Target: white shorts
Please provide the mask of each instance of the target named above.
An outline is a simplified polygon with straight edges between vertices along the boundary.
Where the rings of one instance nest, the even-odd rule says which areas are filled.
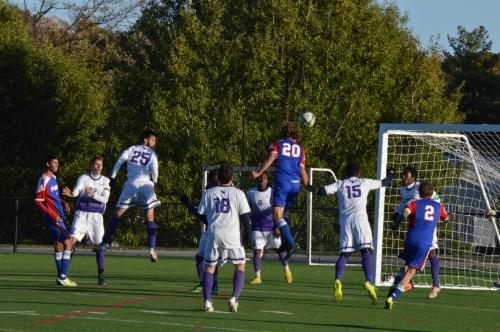
[[[208,235],[208,233],[209,232],[205,231],[203,232],[202,233],[199,241],[198,250],[196,254],[196,255],[201,257],[205,257],[205,248]]]
[[[130,179],[126,181],[126,182],[117,203],[116,208],[128,208],[133,206],[137,206],[143,209],[149,209],[154,208],[160,205],[161,203],[157,198],[154,191],[154,184],[151,180],[145,179]]]
[[[214,236],[212,232],[206,232],[206,242],[204,260],[205,264],[211,266],[224,264],[228,261],[234,265],[239,264],[245,264],[246,260],[245,251],[243,247],[233,248],[225,248],[217,245],[218,240],[214,240]]]
[[[273,231],[253,231],[252,234],[252,243],[253,249],[257,249],[261,250],[266,249],[275,249],[279,248],[281,244],[281,240],[280,237],[276,238]]]
[[[367,248],[372,248],[372,234],[370,226],[368,220],[363,218],[357,219],[353,218],[344,222],[341,219],[340,226],[340,252],[343,253],[355,252]]]
[[[85,212],[78,210],[75,213],[73,221],[70,232],[70,236],[76,238],[79,242],[83,239],[85,235],[88,235],[92,245],[96,245],[100,243],[104,234],[103,217],[100,213]]]

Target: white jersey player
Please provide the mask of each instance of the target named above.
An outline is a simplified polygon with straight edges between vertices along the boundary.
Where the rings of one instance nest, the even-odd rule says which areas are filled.
[[[362,264],[366,280],[364,287],[372,301],[372,305],[376,303],[377,297],[376,291],[374,287],[374,277],[371,254],[372,248],[372,234],[366,209],[367,203],[367,199],[369,191],[374,190],[391,183],[394,171],[390,170],[387,178],[383,180],[374,180],[359,177],[360,173],[359,166],[355,163],[348,163],[345,170],[347,178],[339,181],[320,189],[319,195],[327,195],[336,193],[338,202],[340,218],[339,222],[340,226],[340,255],[336,264],[336,275],[334,296],[337,302],[343,299],[341,279],[350,254],[360,250],[362,257]]]
[[[63,188],[63,195],[70,197],[78,197],[77,205],[71,228],[70,235],[73,245],[77,242],[81,242],[84,237],[88,236],[90,242],[94,245],[100,244],[104,233],[103,217],[110,194],[109,179],[101,174],[103,167],[103,157],[99,156],[95,156],[90,162],[90,169],[89,173],[84,174],[79,177],[75,186],[72,192],[68,187]],[[102,251],[98,251],[96,259],[98,267],[98,284],[105,285],[104,272],[104,255]]]
[[[419,192],[419,187],[420,183],[416,180],[418,174],[416,168],[408,166],[403,169],[402,179],[402,185],[400,188],[400,193],[401,201],[393,216],[393,223],[390,227],[394,230],[398,230],[400,224],[403,220],[402,211],[410,201],[420,199]],[[428,299],[434,299],[440,291],[439,272],[438,244],[437,231],[437,227],[434,230],[433,240],[431,250],[429,253],[429,261],[430,261],[433,284],[428,295]],[[441,203],[440,198],[434,190],[431,199]],[[395,279],[395,283],[399,282],[399,278],[404,274],[404,271],[400,271]],[[414,286],[411,282],[409,286]]]
[[[155,249],[156,245],[156,225],[154,219],[154,208],[161,204],[157,198],[154,189],[154,185],[158,179],[158,160],[156,154],[153,149],[155,147],[157,135],[153,130],[145,130],[141,135],[142,145],[134,145],[122,152],[114,166],[111,176],[113,182],[122,165],[127,162],[127,179],[116,206],[117,208],[114,216],[107,226],[102,242],[99,247],[100,250],[105,250],[109,245],[111,236],[117,228],[120,218],[127,210],[130,206],[136,206],[147,211],[146,216],[147,221],[146,226],[147,230],[150,258],[153,263],[158,262],[158,256]]]
[[[218,176],[220,185],[209,189],[204,192],[202,199],[198,208],[198,213],[206,218],[208,231],[206,240],[205,255],[206,270],[203,276],[204,311],[213,311],[211,296],[211,292],[213,281],[213,274],[218,263],[228,260],[232,262],[235,268],[233,280],[233,293],[229,303],[229,310],[235,313],[238,309],[238,301],[244,282],[245,260],[245,251],[243,247],[240,231],[240,219],[245,224],[247,233],[250,222],[249,218],[250,208],[244,193],[240,190],[232,186],[232,178],[233,172],[231,166],[223,164],[218,171]]]

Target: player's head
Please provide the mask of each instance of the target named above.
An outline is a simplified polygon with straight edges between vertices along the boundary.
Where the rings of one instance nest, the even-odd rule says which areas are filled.
[[[145,129],[141,134],[141,139],[143,144],[151,148],[154,148],[156,144],[157,134],[154,130],[150,129]]]
[[[360,174],[360,167],[358,163],[354,162],[348,162],[345,168],[345,174],[347,178],[352,177],[358,177]]]
[[[295,140],[298,140],[300,135],[300,134],[297,128],[295,128],[291,122],[287,121],[285,121],[282,128],[282,132],[283,138],[287,138]]]
[[[403,169],[402,176],[402,181],[403,185],[408,186],[412,184],[416,181],[418,175],[417,171],[415,167],[407,166]]]
[[[103,167],[103,157],[99,155],[95,155],[91,160],[89,164],[90,172],[95,175],[101,175]]]
[[[426,181],[422,182],[421,182],[419,186],[419,196],[422,198],[428,198],[432,197],[434,191],[433,186],[432,184]]]
[[[54,155],[49,155],[45,158],[45,162],[44,166],[46,171],[49,171],[53,173],[57,173],[59,166],[59,162],[58,158]]]
[[[218,175],[219,183],[222,185],[226,185],[231,183],[233,175],[233,171],[232,167],[228,164],[226,163],[222,163],[218,170]]]
[[[207,188],[205,189],[208,189],[212,187],[217,186],[219,181],[218,180],[218,169],[213,169],[208,172],[207,179]]]
[[[261,176],[259,176],[258,181],[259,185],[258,186],[260,190],[264,190],[268,188],[270,180],[270,177],[268,172],[266,171],[261,174]]]

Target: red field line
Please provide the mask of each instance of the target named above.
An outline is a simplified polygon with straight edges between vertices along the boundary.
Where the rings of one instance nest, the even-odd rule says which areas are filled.
[[[106,310],[112,308],[121,308],[128,305],[136,303],[145,301],[145,298],[134,298],[122,301],[114,304],[102,306],[98,306],[93,308],[86,309],[78,312],[69,312],[64,314],[60,316],[52,317],[42,320],[35,321],[36,323],[41,324],[48,324],[66,320],[73,318],[82,316],[87,314]]]

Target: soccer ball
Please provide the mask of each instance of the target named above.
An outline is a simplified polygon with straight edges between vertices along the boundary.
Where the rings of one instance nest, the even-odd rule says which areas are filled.
[[[316,121],[315,115],[311,112],[304,112],[300,114],[299,119],[300,124],[307,127],[312,127],[315,123],[315,119]]]

